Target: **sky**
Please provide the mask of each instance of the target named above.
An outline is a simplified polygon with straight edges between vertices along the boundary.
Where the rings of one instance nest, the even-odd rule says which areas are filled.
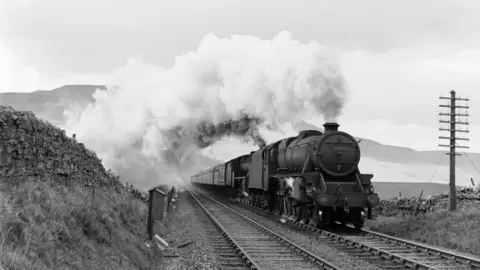
[[[205,35],[211,33],[222,38],[233,34],[254,36],[261,39],[271,39],[282,31],[287,31],[297,40],[303,43],[314,41],[331,50],[332,57],[339,65],[348,85],[347,101],[343,114],[338,120],[342,129],[357,136],[376,140],[382,143],[411,147],[419,150],[438,149],[438,136],[445,135],[439,132],[439,95],[448,95],[451,89],[471,99],[469,138],[470,151],[480,152],[480,108],[480,16],[480,1],[388,1],[384,0],[348,1],[335,1],[231,0],[176,1],[144,0],[63,1],[59,0],[0,0],[0,92],[28,92],[40,89],[51,89],[67,84],[102,84],[119,68],[124,67],[129,59],[138,57],[155,66],[170,67],[177,56],[195,50]],[[311,123],[321,125],[324,120],[312,118]]]

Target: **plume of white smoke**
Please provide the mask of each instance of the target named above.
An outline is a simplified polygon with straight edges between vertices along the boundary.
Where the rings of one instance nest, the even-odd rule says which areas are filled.
[[[321,46],[313,42],[306,44],[293,40],[289,32],[281,32],[272,40],[263,40],[250,36],[235,35],[228,38],[220,38],[210,34],[204,37],[196,51],[178,56],[172,68],[160,68],[145,63],[139,57],[129,60],[126,67],[113,71],[113,80],[109,83],[116,86],[94,93],[95,102],[77,115],[71,114],[67,122],[67,129],[76,134],[79,140],[98,153],[106,166],[119,173],[124,181],[143,186],[153,186],[165,181],[171,183],[196,172],[195,162],[191,159],[196,150],[209,146],[225,136],[242,136],[262,147],[265,143],[257,128],[277,129],[285,124],[305,116],[319,116],[330,122],[341,114],[346,95],[344,78]]]

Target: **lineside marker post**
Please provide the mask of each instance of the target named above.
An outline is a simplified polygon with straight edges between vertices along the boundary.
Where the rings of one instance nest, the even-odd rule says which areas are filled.
[[[461,116],[468,117],[469,115],[466,110],[469,109],[469,105],[457,105],[455,101],[469,101],[469,98],[464,98],[456,97],[456,92],[453,90],[451,90],[450,97],[445,97],[441,96],[440,99],[444,99],[449,100],[447,105],[439,105],[439,107],[449,108],[450,110],[448,113],[440,112],[441,119],[438,121],[441,123],[445,123],[450,124],[449,128],[445,128],[441,127],[438,129],[441,131],[450,131],[450,137],[439,136],[440,139],[445,139],[449,140],[450,144],[446,145],[441,144],[438,146],[445,147],[450,147],[450,152],[446,154],[450,156],[450,211],[456,211],[456,195],[455,172],[455,156],[460,156],[460,154],[456,152],[456,148],[463,148],[468,149],[468,146],[464,146],[456,145],[456,140],[461,140],[468,141],[468,138],[464,138],[456,137],[456,132],[460,132],[469,133],[468,126],[469,124],[468,120],[462,121],[455,118]],[[456,129],[456,125],[463,125],[467,126],[466,130]],[[457,113],[456,111],[457,107],[459,109],[465,109],[465,113]],[[443,120],[441,116],[449,116],[449,120]]]
[[[149,235],[149,239],[153,241],[153,233],[154,235],[153,229],[155,222],[155,220],[159,220],[159,221],[163,220],[164,216],[165,204],[165,197],[166,193],[156,188],[149,190],[149,202],[147,230]]]
[[[423,189],[422,189],[420,194],[418,198],[417,199],[417,200],[413,214],[413,216],[416,216],[417,211],[420,205],[420,203],[423,193]]]

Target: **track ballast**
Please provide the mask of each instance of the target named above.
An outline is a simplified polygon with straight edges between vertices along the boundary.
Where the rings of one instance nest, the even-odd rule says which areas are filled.
[[[190,190],[189,193],[192,197],[210,218],[230,244],[231,249],[235,251],[243,260],[250,269],[326,269],[331,270],[340,268],[302,248],[251,219],[235,210],[204,194],[197,191]],[[228,267],[228,269],[244,269],[243,267],[237,268],[232,268]],[[223,264],[221,259],[220,263]]]
[[[314,236],[323,243],[336,248],[354,256],[362,258],[385,269],[434,269],[451,270],[474,269],[480,269],[480,260],[475,258],[465,256],[456,254],[410,241],[363,229],[359,230],[349,226],[338,229],[320,229],[312,226],[287,219],[287,224],[294,225],[292,229],[296,230],[306,235]],[[273,217],[279,222],[280,217],[276,214],[242,202],[233,202],[247,208]]]

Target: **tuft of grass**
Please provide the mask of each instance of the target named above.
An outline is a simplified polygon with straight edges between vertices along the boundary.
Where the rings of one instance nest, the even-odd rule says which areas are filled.
[[[74,185],[68,188],[63,186],[56,186],[46,182],[39,181],[34,183],[27,182],[7,190],[0,188],[0,265],[7,269],[151,269],[159,265],[160,261],[144,244],[142,239],[146,239],[146,229],[147,207],[144,203],[126,194],[122,194],[103,188],[96,188],[94,196],[90,188]]]
[[[390,235],[404,238],[436,246],[438,246],[480,256],[480,213],[477,205],[466,205],[453,212],[443,210],[425,214],[418,215],[414,217],[379,217],[375,220],[367,221],[365,226],[369,229]]]

